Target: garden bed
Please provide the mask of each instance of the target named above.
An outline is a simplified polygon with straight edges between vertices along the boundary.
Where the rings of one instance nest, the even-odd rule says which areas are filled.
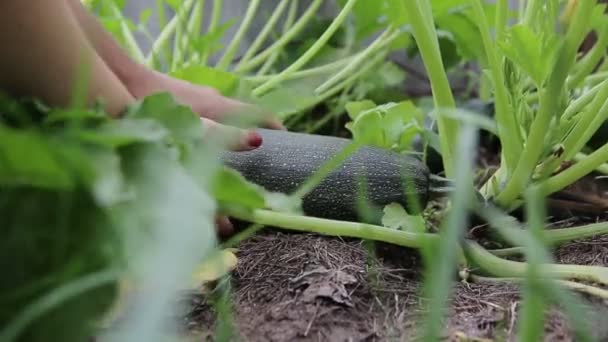
[[[420,260],[416,251],[385,245],[378,245],[376,258],[371,258],[365,242],[324,237],[311,234],[294,234],[269,230],[246,240],[239,247],[239,263],[232,276],[235,331],[246,341],[377,341],[412,340],[423,303],[418,293],[422,284]],[[504,283],[472,283],[456,282],[449,319],[444,336],[456,341],[469,340],[506,340],[514,337],[519,297],[519,285]],[[570,243],[557,249],[554,254],[561,263],[608,266],[608,240],[604,237]],[[210,336],[214,333],[215,315],[203,296],[194,296],[187,325],[194,337]],[[603,321],[608,313],[608,305],[590,297],[585,297],[590,322],[598,341],[608,339],[608,330]],[[573,341],[563,315],[559,310],[552,309],[545,328],[547,341]],[[568,225],[576,222],[574,218],[563,223]]]

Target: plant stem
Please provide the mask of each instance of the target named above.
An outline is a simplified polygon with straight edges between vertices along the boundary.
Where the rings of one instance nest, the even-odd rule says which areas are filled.
[[[430,80],[433,94],[434,104],[436,108],[450,109],[455,107],[455,102],[444,67],[432,14],[426,13],[427,5],[424,0],[409,0],[403,2],[410,18],[414,38],[417,44]],[[447,178],[452,177],[454,171],[453,148],[455,148],[459,125],[457,121],[445,118],[438,118],[438,127],[443,163]]]
[[[202,20],[205,4],[205,0],[197,0],[193,8],[187,27],[187,33],[185,38],[182,42],[182,50],[188,52],[188,46],[191,46],[194,37],[198,37],[200,35]],[[190,54],[191,61],[196,62],[200,57],[197,51],[193,50]]]
[[[223,4],[223,0],[213,0],[213,5],[211,18],[209,24],[207,31],[209,33],[214,33],[218,26],[221,16]],[[201,57],[201,64],[207,65],[210,52],[207,48],[203,53]]]
[[[572,290],[591,295],[608,300],[608,291],[597,287],[592,286],[571,281],[563,280],[554,280],[556,283]],[[492,283],[521,283],[525,281],[523,278],[516,277],[500,278],[496,278],[486,277],[475,275],[471,275],[470,278],[473,281],[477,283],[485,282]]]
[[[286,20],[285,20],[282,32],[282,36],[287,34],[295,19],[297,12],[298,4],[298,0],[292,0],[292,2]],[[267,59],[262,66],[257,72],[257,76],[261,76],[266,74],[274,64],[279,57],[281,53],[281,49],[275,49]],[[241,66],[237,66],[237,70],[238,68]]]
[[[184,13],[190,9],[193,3],[193,0],[185,0],[180,7],[177,14],[173,17],[160,33],[158,37],[152,46],[151,51],[147,57],[145,63],[149,67],[153,67],[157,57],[160,52],[168,43],[172,35],[173,35],[177,28],[180,13]],[[168,60],[167,62],[169,66],[172,65],[172,61]]]
[[[177,12],[176,16],[177,20],[174,41],[173,54],[170,66],[170,71],[175,70],[180,67],[184,61],[184,55],[182,47],[183,45],[182,41],[184,40],[183,33],[188,31],[186,25],[187,25],[186,18],[190,9],[192,5],[183,2]],[[187,10],[182,10],[182,6],[188,6]]]
[[[585,92],[585,93],[575,100],[567,107],[562,116],[562,121],[568,121],[577,114],[581,112],[596,96],[600,89],[602,89],[602,83],[596,85],[592,88]]]
[[[285,80],[286,77],[290,74],[301,69],[305,65],[313,58],[314,58],[321,49],[329,40],[343,23],[358,0],[348,0],[340,12],[321,36],[315,41],[311,47],[289,66],[272,79],[253,90],[254,96],[259,96],[265,93]]]
[[[541,182],[543,193],[544,195],[548,195],[563,189],[577,180],[592,172],[603,164],[608,161],[608,144],[606,144],[577,163],[558,174]]]
[[[524,149],[513,173],[502,192],[496,197],[496,202],[506,208],[521,194],[529,180],[536,165],[545,147],[546,130],[557,111],[567,74],[574,62],[577,51],[584,36],[587,25],[585,18],[589,18],[594,4],[589,1],[579,2],[576,10],[575,17],[567,32],[564,44],[559,51],[557,60],[550,76],[546,89],[540,90],[540,105],[539,110],[530,128],[530,132]]]
[[[565,152],[562,157],[566,160],[569,160],[575,156],[588,142],[594,134],[608,117],[608,81],[605,81],[594,100],[591,103],[586,111],[576,119],[575,125],[563,142]]]
[[[351,74],[356,69],[360,67],[372,54],[381,49],[387,44],[393,41],[400,33],[398,32],[394,33],[394,29],[391,27],[386,30],[368,46],[365,50],[358,54],[344,67],[338,72],[315,89],[315,93],[321,93],[327,90],[344,78]]]
[[[599,166],[594,170],[605,175],[608,175],[608,165],[607,163],[603,163],[603,164]],[[588,157],[588,155],[584,153],[580,152],[574,156],[574,160],[578,162]]]
[[[316,233],[325,235],[357,238],[369,240],[381,241],[409,248],[419,248],[436,239],[436,234],[422,233],[423,234],[405,232],[380,226],[353,222],[331,220],[276,212],[265,210],[256,210],[249,212],[226,208],[225,213],[232,217],[258,224],[297,231]]]
[[[260,0],[250,0],[248,8],[242,21],[234,37],[226,49],[225,52],[218,62],[216,68],[223,70],[227,70],[229,66],[232,62],[236,54],[240,44],[245,34],[249,28],[254,18],[260,3]]]
[[[126,20],[121,11],[118,7],[114,1],[110,2],[113,13],[120,21],[120,25],[122,34],[125,41],[126,47],[130,54],[138,63],[142,63],[145,59],[145,58],[130,29],[126,22]]]
[[[343,58],[324,65],[311,68],[292,73],[286,80],[290,80],[295,79],[308,77],[328,73],[340,69],[346,66],[355,57],[351,56],[349,57]],[[264,82],[269,80],[276,76],[276,74],[272,75],[258,76],[245,77],[247,81],[259,83],[260,82]]]
[[[558,245],[576,240],[594,237],[596,236],[608,234],[608,222],[600,222],[598,223],[590,224],[577,227],[556,229],[544,230],[543,235],[543,240],[549,244],[554,245]]]
[[[542,2],[538,0],[528,0],[526,9],[525,9],[523,21],[524,24],[530,26],[534,23],[534,18],[540,10],[540,8],[542,4]]]
[[[264,60],[277,51],[279,51],[297,35],[301,32],[312,18],[314,18],[315,14],[324,0],[314,0],[296,23],[274,43],[249,61],[241,65],[234,70],[239,73],[243,73],[249,71],[264,62]]]
[[[275,26],[278,20],[287,7],[290,0],[282,0],[277,7],[276,7],[271,16],[253,42],[240,60],[236,67],[238,68],[241,65],[246,62],[257,52],[259,48],[264,42],[271,31]]]
[[[383,52],[373,57],[368,64],[364,66],[352,74],[352,75],[324,93],[316,96],[314,101],[312,101],[306,106],[299,108],[300,112],[311,108],[325,101],[331,97],[337,94],[345,88],[352,86],[358,79],[367,73],[371,71],[371,69],[379,64],[386,58],[387,52]]]
[[[526,263],[502,259],[492,254],[475,242],[469,240],[465,246],[465,253],[469,259],[479,266],[484,271],[495,276],[504,277],[524,277],[528,266]],[[593,282],[608,285],[608,268],[597,266],[575,265],[553,264],[542,265],[544,275],[556,279],[570,279]]]
[[[507,178],[515,167],[522,150],[523,146],[518,128],[518,124],[514,112],[509,108],[507,88],[503,86],[505,83],[502,65],[495,47],[491,42],[489,25],[480,0],[473,1],[473,7],[487,57],[487,62],[493,79],[495,95],[495,116],[497,123],[501,142],[503,159],[500,165],[505,167],[506,175]],[[501,0],[505,4],[501,4],[497,10],[497,17],[502,16],[498,13],[502,11],[502,6],[506,6],[506,0]],[[501,31],[497,31],[497,34],[505,34]],[[507,20],[505,18],[500,20]]]

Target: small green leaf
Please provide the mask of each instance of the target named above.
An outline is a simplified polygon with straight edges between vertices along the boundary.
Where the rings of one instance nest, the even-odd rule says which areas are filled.
[[[376,104],[372,101],[368,100],[364,100],[362,101],[358,101],[348,102],[345,106],[347,113],[351,120],[355,120],[361,113],[374,108],[376,107]]]
[[[69,173],[56,159],[53,147],[48,139],[38,133],[27,131],[19,131],[0,126],[0,184],[12,186],[24,185],[47,188],[60,189],[69,189],[74,186],[74,182]]]
[[[384,207],[384,214],[382,218],[382,222],[383,226],[394,229],[401,230],[413,233],[424,233],[426,230],[424,218],[418,215],[409,215],[401,205],[397,203],[392,203]]]
[[[142,118],[155,120],[169,130],[173,138],[185,142],[192,142],[201,141],[203,137],[203,126],[198,115],[193,112],[190,108],[179,104],[170,93],[159,93],[147,97],[136,106],[131,109],[127,116],[138,119]]]
[[[370,110],[361,114],[354,120],[350,129],[353,135],[354,140],[364,144],[380,147],[384,147],[384,136],[382,128],[382,117],[379,111],[375,110]]]
[[[260,187],[247,181],[240,173],[232,169],[224,168],[219,171],[213,183],[213,187],[212,192],[215,198],[219,202],[225,202],[234,205],[242,206],[248,209],[255,209],[264,208],[266,204],[263,191]]]
[[[558,38],[554,35],[547,37],[542,37],[534,32],[528,26],[521,24],[517,24],[510,28],[508,32],[508,37],[506,42],[498,42],[499,46],[507,57],[515,64],[526,72],[533,80],[538,85],[543,84],[553,67],[556,54],[560,43]]]
[[[140,12],[139,17],[139,23],[145,26],[149,21],[150,17],[152,16],[153,12],[151,8],[147,8]]]

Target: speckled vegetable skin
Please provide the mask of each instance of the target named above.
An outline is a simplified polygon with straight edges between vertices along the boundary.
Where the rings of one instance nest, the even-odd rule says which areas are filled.
[[[425,208],[429,195],[429,170],[418,158],[398,154],[372,147],[365,146],[353,153],[343,164],[328,175],[319,185],[303,198],[303,208],[305,215],[340,220],[376,222],[380,219],[378,215],[365,219],[357,214],[357,200],[359,189],[358,181],[363,178],[366,182],[367,200],[379,208],[393,202],[399,203],[413,213],[415,208],[407,200],[412,193],[418,199],[419,207]],[[258,129],[263,138],[263,145],[256,150],[245,152],[226,152],[221,156],[225,164],[238,171],[248,180],[273,192],[292,193],[325,163],[343,149],[350,141],[346,139],[333,137],[263,129]],[[404,179],[409,179],[413,187],[405,187]]]

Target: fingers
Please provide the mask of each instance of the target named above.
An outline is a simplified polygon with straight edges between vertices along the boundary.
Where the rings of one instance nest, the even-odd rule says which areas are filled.
[[[205,118],[201,118],[206,134],[206,138],[220,144],[228,149],[236,151],[249,151],[257,148],[262,145],[263,140],[260,134],[251,130],[245,130],[234,127],[221,124]]]
[[[280,130],[286,130],[282,123],[272,115],[273,114],[256,106],[248,104],[229,98],[219,95],[209,97],[202,108],[196,110],[202,116],[209,119],[229,125],[242,126],[251,126],[251,125]]]

